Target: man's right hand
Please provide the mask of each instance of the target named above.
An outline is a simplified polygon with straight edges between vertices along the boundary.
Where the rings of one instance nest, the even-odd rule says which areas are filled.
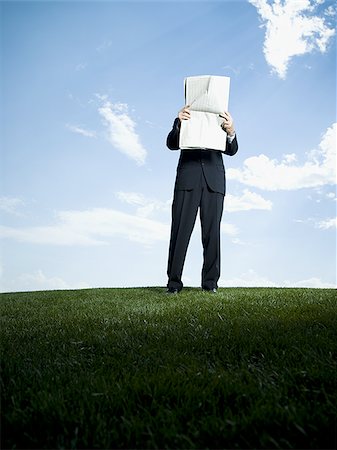
[[[186,105],[180,110],[178,114],[178,119],[179,117],[180,121],[185,120],[187,120],[191,118],[189,109],[190,105]]]

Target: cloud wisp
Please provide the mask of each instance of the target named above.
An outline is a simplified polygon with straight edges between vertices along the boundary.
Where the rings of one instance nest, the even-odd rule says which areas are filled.
[[[246,159],[243,164],[243,168],[239,169],[232,168],[228,169],[228,178],[247,185],[270,191],[283,190],[294,190],[304,188],[311,188],[326,185],[334,185],[336,182],[336,141],[337,125],[335,122],[324,134],[318,148],[307,153],[307,159],[303,165],[296,164],[296,156],[293,154],[289,155],[285,155],[281,162],[275,159],[271,159],[267,156],[263,154]]]
[[[264,0],[248,0],[254,6],[255,6],[262,20],[262,26],[266,28],[264,46],[263,50],[267,62],[281,79],[285,79],[290,61],[293,57],[310,53],[315,50],[324,53],[327,49],[328,44],[331,38],[335,33],[334,28],[329,26],[324,18],[314,14],[318,3],[323,3],[312,0],[303,0],[299,1],[289,0],[275,0],[271,2]],[[326,11],[325,17],[331,16],[331,8]]]
[[[16,277],[3,282],[0,288],[0,292],[12,292],[29,291],[52,290],[86,289],[92,287],[86,282],[82,281],[69,283],[60,277],[58,276],[50,276],[46,275],[44,271],[40,269],[30,273],[23,273]]]
[[[96,133],[92,131],[84,129],[84,128],[79,126],[68,124],[65,126],[71,131],[75,133],[80,134],[86,137],[96,137]]]
[[[0,237],[33,244],[44,245],[73,246],[94,246],[109,245],[112,239],[118,237],[146,245],[151,245],[159,241],[169,241],[170,222],[168,218],[170,214],[172,199],[165,201],[147,197],[140,193],[118,191],[115,196],[121,201],[135,207],[135,212],[129,213],[109,208],[96,208],[85,210],[79,210],[59,211],[55,213],[55,217],[52,224],[39,226],[23,227],[0,226]],[[243,211],[257,209],[270,210],[272,206],[271,201],[265,200],[262,196],[245,189],[241,196],[228,195],[227,211]],[[18,205],[23,202],[18,199],[4,198],[0,202],[0,208],[13,213]],[[232,237],[238,234],[237,226],[227,223],[222,223],[222,232]],[[157,220],[156,215],[162,215],[162,220]]]
[[[314,277],[302,280],[294,281],[285,280],[280,282],[276,282],[272,280],[265,276],[262,276],[252,269],[250,269],[246,272],[241,274],[237,277],[230,279],[226,279],[220,278],[219,283],[219,287],[283,287],[316,288],[327,288],[331,289],[336,287],[336,284],[326,282],[322,280],[318,277]]]
[[[221,226],[221,232],[232,237],[238,236],[239,232],[238,228],[234,225],[230,223],[222,221]]]
[[[2,196],[4,197],[0,197],[0,212],[1,210],[4,214],[5,213],[17,216],[21,216],[23,215],[20,211],[20,210],[25,204],[25,203],[21,198]]]
[[[102,106],[98,110],[107,128],[107,138],[113,147],[134,161],[139,165],[144,165],[147,157],[147,151],[141,143],[140,138],[136,132],[136,124],[130,116],[128,109],[128,105],[123,103],[116,103],[114,104],[110,102],[103,96],[104,101]]]
[[[171,209],[172,199],[166,201],[162,201],[152,198],[148,198],[141,193],[133,192],[124,192],[120,191],[116,193],[117,198],[123,202],[136,207],[136,215],[140,217],[151,217],[158,213],[162,213],[169,214]],[[263,198],[261,195],[251,192],[246,188],[241,196],[235,196],[228,193],[225,200],[225,208],[226,212],[230,212],[254,210],[271,210],[272,206],[272,202]],[[242,243],[236,236],[239,234],[239,229],[234,225],[230,223],[222,221],[221,226],[221,232],[233,238],[232,243]],[[200,230],[200,223],[197,219],[195,228]]]
[[[322,230],[335,229],[337,228],[337,218],[329,218],[331,219],[322,220],[318,222],[317,227]]]
[[[27,243],[50,245],[78,246],[87,246],[108,245],[111,239],[116,237],[125,238],[131,241],[146,245],[150,245],[159,241],[167,241],[169,237],[169,228],[167,224],[146,218],[124,213],[113,209],[96,208],[94,209],[81,211],[75,210],[56,212],[57,223],[51,225],[21,228],[7,227],[4,226],[0,227],[0,236]]]
[[[148,198],[141,193],[135,192],[124,192],[120,191],[115,194],[119,200],[123,202],[137,207],[136,212],[137,215],[143,217],[149,217],[153,215],[157,212],[169,213],[171,210],[172,199],[165,201],[158,200],[154,198]],[[228,212],[232,212],[254,210],[272,210],[272,202],[263,198],[262,196],[247,189],[244,189],[242,194],[238,196],[230,194],[227,194],[225,198],[225,210]]]
[[[225,210],[228,212],[232,212],[254,210],[266,210],[270,211],[272,208],[272,202],[263,198],[262,196],[256,193],[252,192],[245,188],[241,196],[235,196],[231,194],[227,194],[225,198]]]
[[[316,229],[322,230],[323,232],[327,230],[335,230],[337,227],[337,218],[335,217],[324,219],[319,220],[316,218],[308,217],[310,218],[302,219],[295,219],[294,222],[302,224],[307,224]]]
[[[148,217],[152,216],[156,212],[163,212],[167,213],[171,210],[171,206],[172,200],[162,201],[152,198],[148,198],[141,193],[133,192],[124,192],[120,191],[115,194],[119,200],[123,202],[137,207],[136,212],[137,216],[144,217]]]

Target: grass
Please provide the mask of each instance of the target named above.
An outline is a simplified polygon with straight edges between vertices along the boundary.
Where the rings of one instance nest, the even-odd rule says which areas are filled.
[[[337,298],[333,289],[221,288],[216,295],[203,292],[195,288],[186,288],[177,296],[166,296],[163,288],[134,288],[130,289],[94,289],[71,291],[49,291],[1,294],[1,344],[2,448],[192,448],[318,448],[336,448],[336,403]]]

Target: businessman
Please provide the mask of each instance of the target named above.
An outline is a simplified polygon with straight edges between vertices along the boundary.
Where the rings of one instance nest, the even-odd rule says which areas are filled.
[[[203,252],[203,263],[201,275],[201,286],[203,290],[216,293],[220,274],[220,225],[223,209],[224,198],[226,191],[225,170],[223,162],[222,153],[232,156],[238,151],[238,146],[233,119],[227,111],[222,117],[223,121],[220,126],[227,134],[226,151],[200,149],[186,150],[181,150],[180,158],[178,163],[172,208],[172,220],[167,273],[168,277],[167,294],[176,294],[184,287],[181,279],[188,245],[194,226],[199,207],[200,212]],[[188,104],[180,110],[167,139],[167,147],[172,150],[179,150],[179,138],[181,122],[191,118]]]

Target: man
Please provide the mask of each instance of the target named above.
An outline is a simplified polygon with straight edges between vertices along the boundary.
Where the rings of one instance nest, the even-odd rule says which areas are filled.
[[[176,294],[184,287],[181,280],[184,263],[189,242],[194,226],[198,209],[200,208],[200,214],[203,251],[203,264],[201,276],[201,286],[203,290],[216,293],[220,274],[220,225],[223,209],[224,196],[226,190],[225,171],[222,157],[222,153],[232,156],[238,151],[238,145],[233,120],[227,111],[223,116],[222,128],[227,134],[226,148],[224,152],[216,150],[197,149],[189,150],[181,150],[177,171],[172,208],[172,220],[167,272],[168,278],[167,293]],[[190,119],[190,112],[188,104],[180,110],[174,122],[173,127],[167,138],[167,145],[170,150],[179,150],[179,137],[181,121]]]

